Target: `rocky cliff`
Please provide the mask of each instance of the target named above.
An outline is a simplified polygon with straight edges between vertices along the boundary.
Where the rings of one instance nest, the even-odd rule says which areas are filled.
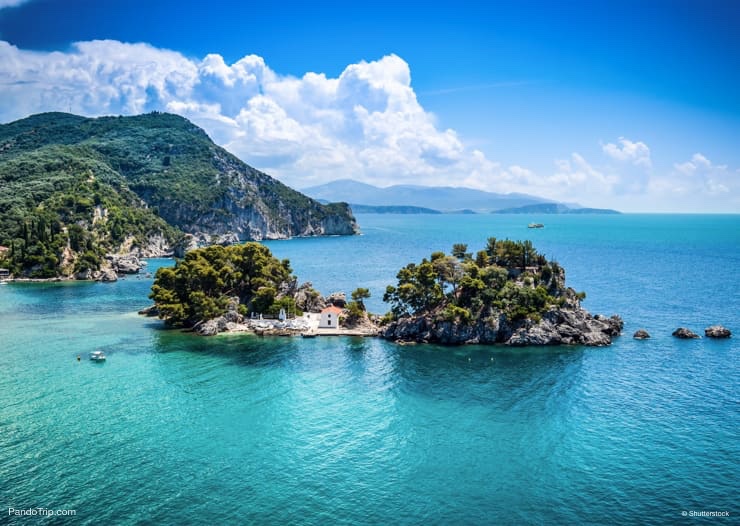
[[[623,328],[623,322],[619,316],[606,317],[599,315],[593,316],[577,304],[565,307],[552,307],[544,313],[539,321],[529,319],[511,320],[501,312],[492,309],[488,315],[471,323],[465,323],[443,319],[433,314],[403,318],[393,322],[382,331],[382,336],[387,339],[401,342],[438,343],[448,345],[477,344],[504,344],[512,346],[570,345],[605,346],[610,345],[613,337],[619,335]]]
[[[0,126],[0,244],[11,249],[3,263],[18,276],[49,278],[102,270],[106,254],[129,253],[140,258],[184,253],[186,249],[213,243],[229,244],[247,240],[278,239],[297,236],[352,235],[359,231],[348,205],[341,203],[322,205],[239,160],[210,140],[204,131],[180,116],[158,113],[129,117],[105,117],[92,119],[61,113],[46,113]]]

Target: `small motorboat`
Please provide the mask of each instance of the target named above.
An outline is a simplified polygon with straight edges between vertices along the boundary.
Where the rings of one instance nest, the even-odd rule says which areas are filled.
[[[102,351],[95,351],[90,354],[90,360],[93,361],[98,362],[102,362],[106,360],[106,356],[104,352]]]
[[[528,228],[544,228],[544,224],[540,223],[530,223],[528,226]]]

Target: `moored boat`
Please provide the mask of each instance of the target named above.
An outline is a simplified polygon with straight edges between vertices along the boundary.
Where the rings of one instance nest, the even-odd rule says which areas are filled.
[[[106,360],[106,356],[104,352],[102,351],[95,351],[90,354],[90,360],[93,361],[98,362],[102,362]]]
[[[528,226],[528,228],[544,228],[544,224],[540,223],[530,223]]]

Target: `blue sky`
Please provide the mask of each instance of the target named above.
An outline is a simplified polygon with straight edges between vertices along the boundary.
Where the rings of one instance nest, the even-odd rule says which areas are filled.
[[[700,1],[631,2],[406,2],[330,3],[210,2],[191,7],[184,2],[17,0],[0,0],[0,90],[0,121],[5,122],[39,111],[67,110],[88,115],[162,110],[179,112],[205,128],[215,140],[254,165],[298,188],[347,176],[382,186],[395,183],[466,185],[494,191],[519,191],[591,206],[610,206],[629,211],[740,212],[740,95],[740,2]]]

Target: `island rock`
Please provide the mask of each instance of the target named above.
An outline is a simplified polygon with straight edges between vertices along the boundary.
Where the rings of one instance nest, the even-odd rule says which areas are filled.
[[[392,304],[393,310],[381,334],[384,338],[398,342],[437,343],[450,345],[471,344],[504,344],[512,346],[571,345],[606,346],[623,330],[623,322],[620,317],[593,316],[580,305],[585,295],[565,286],[565,270],[553,261],[549,262],[533,248],[530,242],[499,241],[490,237],[485,251],[479,251],[474,258],[467,250],[467,245],[458,244],[453,247],[452,256],[437,252],[419,264],[409,264],[398,272],[399,285],[388,287],[384,299]]]
[[[728,329],[720,325],[715,325],[709,327],[705,329],[705,336],[711,338],[722,339],[731,337],[731,331]]]
[[[689,329],[684,327],[680,327],[675,330],[671,335],[675,337],[681,339],[696,339],[701,337]]]
[[[633,338],[636,339],[640,340],[649,339],[650,335],[647,331],[643,329],[639,329],[633,334]]]

